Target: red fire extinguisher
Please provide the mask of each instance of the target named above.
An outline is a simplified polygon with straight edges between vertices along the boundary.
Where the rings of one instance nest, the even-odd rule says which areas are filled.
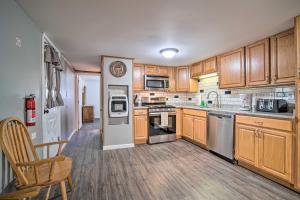
[[[35,126],[36,124],[36,110],[35,99],[35,95],[31,94],[31,95],[25,97],[25,104],[26,120],[26,125],[29,126]]]

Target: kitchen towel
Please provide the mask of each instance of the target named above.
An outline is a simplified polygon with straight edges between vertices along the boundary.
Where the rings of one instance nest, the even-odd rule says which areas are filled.
[[[161,126],[163,127],[167,127],[168,125],[168,112],[161,112]]]

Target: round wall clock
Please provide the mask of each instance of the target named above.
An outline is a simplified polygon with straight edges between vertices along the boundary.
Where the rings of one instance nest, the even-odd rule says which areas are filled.
[[[111,63],[110,66],[110,73],[115,77],[121,77],[125,75],[127,70],[126,66],[123,62],[119,61],[115,61]]]

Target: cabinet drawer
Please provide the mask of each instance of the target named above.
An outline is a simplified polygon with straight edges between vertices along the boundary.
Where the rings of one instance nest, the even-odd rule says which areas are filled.
[[[206,111],[191,109],[183,109],[183,113],[185,114],[197,116],[202,117],[206,117],[207,113],[206,115]]]
[[[237,115],[236,118],[236,122],[239,123],[257,126],[262,127],[270,128],[275,129],[288,131],[293,132],[292,121],[286,120],[277,119],[265,118],[250,116]]]
[[[134,109],[134,115],[147,115],[147,109]]]

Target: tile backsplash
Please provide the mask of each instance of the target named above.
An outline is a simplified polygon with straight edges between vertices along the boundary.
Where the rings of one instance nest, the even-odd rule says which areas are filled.
[[[285,99],[290,104],[295,104],[295,86],[292,85],[288,86],[261,87],[255,88],[226,89],[218,89],[218,77],[216,76],[215,76],[199,80],[199,93],[171,93],[158,91],[156,92],[154,91],[151,97],[156,96],[154,97],[158,97],[165,96],[167,99],[167,103],[176,105],[181,104],[185,104],[198,105],[201,99],[206,101],[207,95],[210,91],[215,91],[219,94],[221,101],[222,105],[239,105],[239,94],[250,93],[252,94],[252,102],[255,103],[257,98],[266,98]],[[145,91],[141,92],[135,93],[142,97],[146,97],[150,96],[150,92]],[[211,94],[209,99],[215,101],[215,94]]]

